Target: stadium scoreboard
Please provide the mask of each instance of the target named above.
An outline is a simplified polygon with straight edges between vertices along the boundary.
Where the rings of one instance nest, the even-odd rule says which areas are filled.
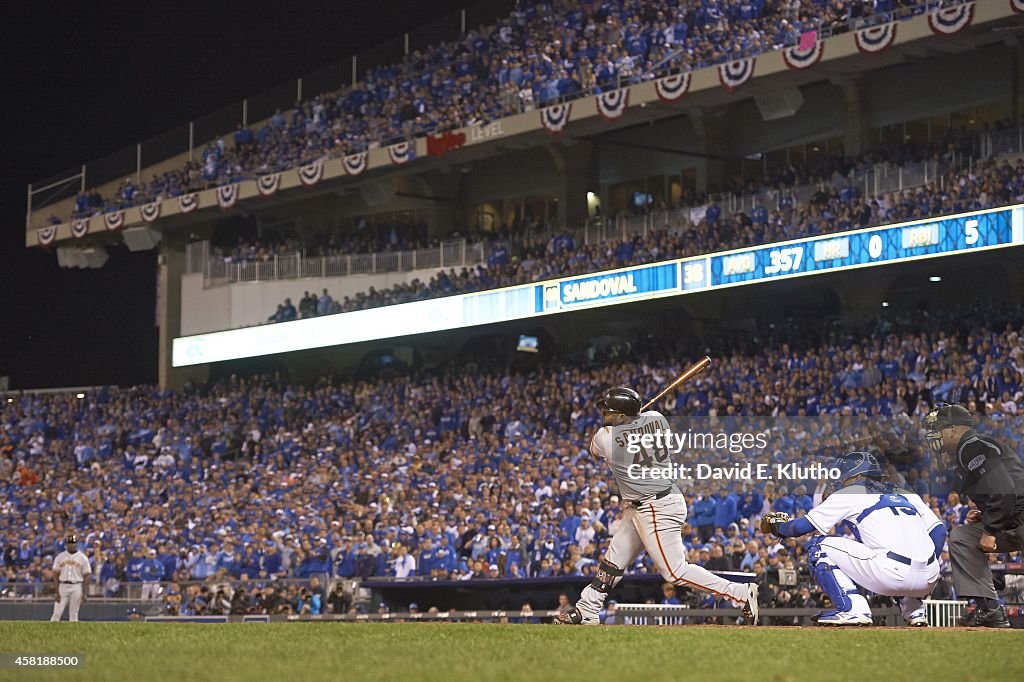
[[[771,281],[1015,246],[1024,244],[1024,204],[1010,207],[826,235],[541,282],[284,323],[183,337],[173,340],[172,364],[176,367],[424,333],[699,292]]]
[[[867,230],[762,247],[733,253],[707,257],[711,276],[707,286],[712,287],[827,271],[833,271],[944,255],[974,249],[1014,244],[1013,215],[1019,224],[1022,208],[977,215],[936,220]]]

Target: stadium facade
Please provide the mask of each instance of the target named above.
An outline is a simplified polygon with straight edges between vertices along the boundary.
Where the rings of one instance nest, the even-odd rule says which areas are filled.
[[[74,215],[74,191],[92,186],[84,170],[69,183],[43,183],[29,189],[26,246],[53,249],[62,266],[101,267],[111,244],[159,251],[160,384],[171,387],[209,376],[210,367],[196,347],[218,332],[263,324],[278,302],[327,288],[335,298],[430,278],[440,269],[471,267],[488,262],[487,246],[465,240],[456,228],[484,232],[531,220],[588,245],[644,235],[672,219],[655,206],[683,206],[697,220],[711,203],[728,213],[748,212],[759,201],[779,201],[786,191],[760,197],[713,194],[737,178],[767,178],[788,164],[843,154],[853,158],[880,146],[935,142],[951,135],[971,141],[949,157],[960,167],[1010,151],[1023,152],[1018,129],[992,133],[993,123],[1020,120],[1022,61],[1017,7],[1001,0],[902,14],[852,30],[807,32],[798,45],[689,72],[671,73],[596,95],[581,96],[436,135],[420,136],[354,153],[329,153],[299,167],[88,216]],[[910,263],[749,288],[719,295],[632,299],[615,307],[614,324],[593,312],[543,317],[544,303],[518,316],[455,317],[447,324],[422,325],[445,314],[441,298],[412,310],[343,312],[332,326],[363,329],[359,337],[326,335],[315,358],[295,352],[280,360],[299,373],[323,362],[349,366],[375,353],[443,353],[477,335],[537,332],[569,347],[657,315],[686,320],[699,339],[701,320],[737,319],[753,300],[753,315],[835,315],[876,310],[938,272],[938,263]],[[301,234],[351,230],[359,222],[398,218],[423,222],[438,247],[394,253],[315,257],[296,252],[259,263],[224,263],[211,252],[208,240],[220,230],[241,224],[269,232],[285,229]],[[1021,290],[1018,248],[968,255],[942,249],[899,254],[907,262],[956,253],[940,262],[948,280],[959,272],[1001,272],[1009,291]],[[907,168],[879,167],[852,180],[863,197],[943,183],[945,167],[928,161]],[[131,173],[142,180],[196,157],[209,139],[196,139],[193,125],[187,154],[149,161],[138,147]],[[268,344],[267,335],[304,334],[305,319],[230,338],[233,347]],[[576,276],[574,301],[560,300],[561,311],[603,287],[635,287],[631,270],[612,283]],[[1003,232],[982,247],[1011,247],[1020,242],[1020,216],[1009,211]],[[719,277],[758,258],[753,249],[739,249],[733,261],[718,259]],[[821,241],[809,249],[835,249],[838,260],[849,255],[850,245]],[[686,264],[679,264],[679,293],[685,293]],[[363,65],[353,59],[351,76],[333,87],[355,79]],[[932,223],[918,225],[927,248]],[[262,126],[242,105],[250,130]],[[955,226],[966,236],[970,215]],[[413,342],[403,336],[436,331]],[[116,179],[99,192],[116,192]],[[297,94],[311,95],[300,80]]]

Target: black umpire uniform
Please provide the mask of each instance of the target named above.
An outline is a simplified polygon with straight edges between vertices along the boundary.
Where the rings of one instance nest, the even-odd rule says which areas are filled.
[[[981,513],[981,520],[953,528],[948,541],[952,565],[954,587],[959,598],[974,598],[979,606],[963,624],[1005,627],[1009,625],[1004,610],[999,607],[987,553],[978,545],[984,534],[995,537],[997,552],[1024,551],[1024,465],[1013,449],[996,438],[981,434],[974,430],[970,413],[961,406],[946,405],[934,409],[926,418],[929,441],[933,451],[953,454],[954,467],[953,488],[965,499],[972,500]],[[951,442],[957,431],[948,431],[944,442],[939,433],[957,426],[967,427],[952,449]]]

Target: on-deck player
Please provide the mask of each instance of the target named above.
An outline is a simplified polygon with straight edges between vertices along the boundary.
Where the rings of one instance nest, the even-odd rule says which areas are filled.
[[[56,598],[51,621],[60,621],[66,608],[70,607],[69,616],[69,621],[74,622],[78,621],[80,605],[84,599],[84,590],[87,586],[92,571],[88,558],[77,549],[77,535],[71,534],[65,540],[66,550],[59,553],[54,560],[53,567],[55,575]]]
[[[786,514],[773,513],[761,518],[761,531],[784,537],[795,537],[811,533],[821,533],[808,543],[808,557],[815,580],[832,601],[834,609],[818,615],[818,625],[872,625],[869,603],[858,591],[857,585],[883,596],[902,597],[901,608],[905,623],[914,626],[928,626],[922,599],[928,595],[940,577],[938,560],[946,540],[946,528],[918,495],[881,481],[883,472],[877,459],[869,452],[852,452],[840,458],[836,465],[842,475],[823,496],[823,501],[804,517],[789,521]],[[856,539],[828,536],[831,528],[844,521],[849,523]]]
[[[571,611],[559,615],[554,622],[566,624],[599,624],[599,612],[611,590],[621,581],[625,570],[645,549],[666,581],[675,585],[701,589],[743,604],[745,619],[756,624],[758,611],[758,585],[737,583],[724,579],[699,566],[688,563],[681,533],[687,510],[684,497],[668,474],[671,464],[667,450],[653,450],[640,447],[636,454],[630,454],[626,447],[629,434],[638,435],[669,431],[669,424],[663,415],[656,411],[641,412],[642,400],[635,390],[622,387],[609,390],[596,404],[603,414],[604,426],[592,437],[590,453],[608,463],[623,498],[627,501],[620,526],[614,535],[592,583],[583,589],[580,599]],[[639,465],[640,477],[636,467],[630,472],[630,465]]]

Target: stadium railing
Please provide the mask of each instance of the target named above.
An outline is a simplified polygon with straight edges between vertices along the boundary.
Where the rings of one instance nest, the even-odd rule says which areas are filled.
[[[444,241],[437,247],[412,250],[319,256],[306,255],[305,251],[277,254],[264,261],[229,261],[210,254],[209,241],[195,242],[188,245],[186,274],[204,274],[204,288],[239,282],[251,282],[373,274],[474,266],[483,262],[486,257],[485,245],[479,242],[471,243],[464,239]]]
[[[985,158],[1002,155],[1019,154],[1024,154],[1024,127],[1020,127],[985,133],[981,136],[979,148],[981,155]]]
[[[620,603],[613,610],[609,610],[608,615],[614,617],[614,624],[633,625],[682,625],[735,617],[740,614],[740,610],[735,608],[717,609],[692,608],[685,605],[643,604],[632,604]],[[807,626],[813,624],[812,617],[821,612],[819,608],[774,607],[760,609],[759,617],[763,623]],[[872,607],[872,613],[876,624],[897,625],[901,622],[899,607]]]
[[[963,615],[967,606],[967,601],[957,600],[929,600],[924,601],[926,608],[929,625],[933,627],[955,627],[957,624],[957,619]]]

